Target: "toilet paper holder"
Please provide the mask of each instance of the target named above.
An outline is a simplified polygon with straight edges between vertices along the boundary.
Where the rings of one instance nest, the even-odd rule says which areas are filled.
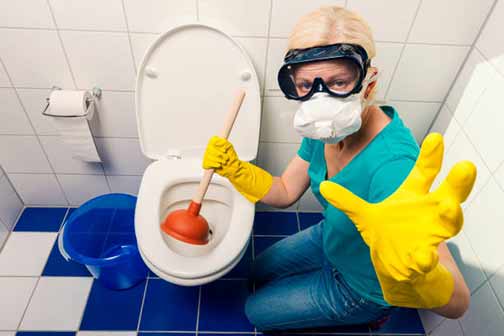
[[[48,109],[50,105],[50,99],[48,96],[46,99],[47,103],[43,111],[42,110],[42,115],[46,116],[55,117],[63,117],[67,118],[82,117],[87,117],[89,113],[94,106],[95,102],[95,99],[97,99],[101,98],[102,92],[101,88],[95,87],[92,90],[92,98],[88,99],[86,99],[86,110],[83,114],[79,115],[64,115],[66,116],[58,115],[54,115],[50,113],[47,112]],[[52,86],[51,92],[54,90],[61,90],[62,88],[56,86]]]

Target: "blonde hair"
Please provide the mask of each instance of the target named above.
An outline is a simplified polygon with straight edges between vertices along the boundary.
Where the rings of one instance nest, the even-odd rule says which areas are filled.
[[[375,57],[376,53],[375,44],[370,26],[367,23],[361,16],[354,12],[338,6],[322,6],[322,7],[301,17],[294,27],[288,39],[288,50],[295,49],[301,49],[338,43],[349,43],[359,45],[365,49],[370,60]],[[376,90],[376,86],[370,94],[368,99],[373,100]]]

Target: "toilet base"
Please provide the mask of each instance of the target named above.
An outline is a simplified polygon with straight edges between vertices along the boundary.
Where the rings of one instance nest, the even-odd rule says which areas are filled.
[[[164,272],[159,269],[154,265],[145,257],[140,248],[139,251],[141,256],[144,262],[150,270],[162,279],[171,283],[182,286],[196,286],[206,284],[214,281],[222,277],[230,271],[237,265],[244,255],[248,247],[249,241],[241,252],[238,257],[233,260],[233,262],[219,272],[210,274],[209,276],[198,278],[191,279],[175,277],[169,274]]]

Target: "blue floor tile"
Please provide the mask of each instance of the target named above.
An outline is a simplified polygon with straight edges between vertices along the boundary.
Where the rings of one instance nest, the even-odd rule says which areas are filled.
[[[73,336],[77,334],[74,332],[49,332],[43,331],[39,332],[25,331],[18,331],[16,334],[16,336]]]
[[[140,332],[139,331],[138,336],[195,336],[195,333],[171,333],[173,332],[168,333],[164,333],[160,332],[161,333],[155,332],[156,333],[150,332],[146,333],[142,332]],[[233,335],[227,334],[227,336],[231,336]]]
[[[252,242],[250,242],[245,253],[242,258],[236,266],[227,274],[222,278],[248,278],[250,274],[250,271],[253,258],[252,257]]]
[[[71,260],[67,261],[63,258],[59,250],[58,245],[57,239],[54,244],[44,269],[42,275],[45,276],[91,276],[91,275],[85,266],[77,263]]]
[[[297,216],[295,212],[256,212],[254,220],[254,235],[289,235],[298,232]]]
[[[416,335],[421,334],[425,334],[425,332],[419,316],[417,310],[413,309],[401,308],[396,308],[393,312],[389,320],[380,328],[376,330],[372,330],[372,335],[391,334],[406,334],[404,335],[412,334]]]
[[[199,326],[199,331],[212,331],[217,332],[231,331],[240,332],[253,331],[254,327],[250,323],[247,318],[244,311],[245,302],[248,295],[247,280],[219,280],[202,287],[202,291],[200,307]]]
[[[313,225],[317,224],[324,218],[322,213],[307,213],[309,212],[301,213],[301,212],[298,214],[299,218],[301,231]]]
[[[183,287],[172,284],[160,279],[149,279],[143,308],[140,326],[140,330],[145,331],[196,331],[199,287]]]
[[[118,291],[107,289],[95,280],[92,287],[81,324],[80,330],[136,330],[137,326],[146,282],[144,281],[132,288],[125,290]]]
[[[23,212],[16,225],[13,231],[28,231],[51,232],[58,232],[60,228],[68,208],[26,208]]]
[[[278,241],[285,238],[286,237],[254,237],[254,249],[255,257],[256,257],[264,250]]]

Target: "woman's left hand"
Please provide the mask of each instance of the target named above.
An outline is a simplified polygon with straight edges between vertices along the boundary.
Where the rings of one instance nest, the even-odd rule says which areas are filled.
[[[370,248],[371,258],[386,301],[393,305],[418,308],[431,308],[443,306],[449,301],[454,287],[452,274],[439,262],[437,248],[440,243],[456,235],[462,229],[463,217],[460,203],[464,202],[472,189],[476,176],[476,167],[469,161],[461,161],[454,165],[445,179],[435,191],[428,192],[441,167],[444,150],[442,134],[432,132],[425,139],[414,167],[399,188],[391,195],[380,203],[369,203],[338,184],[328,181],[321,182],[320,192],[328,202],[345,213],[356,226],[365,242]]]

